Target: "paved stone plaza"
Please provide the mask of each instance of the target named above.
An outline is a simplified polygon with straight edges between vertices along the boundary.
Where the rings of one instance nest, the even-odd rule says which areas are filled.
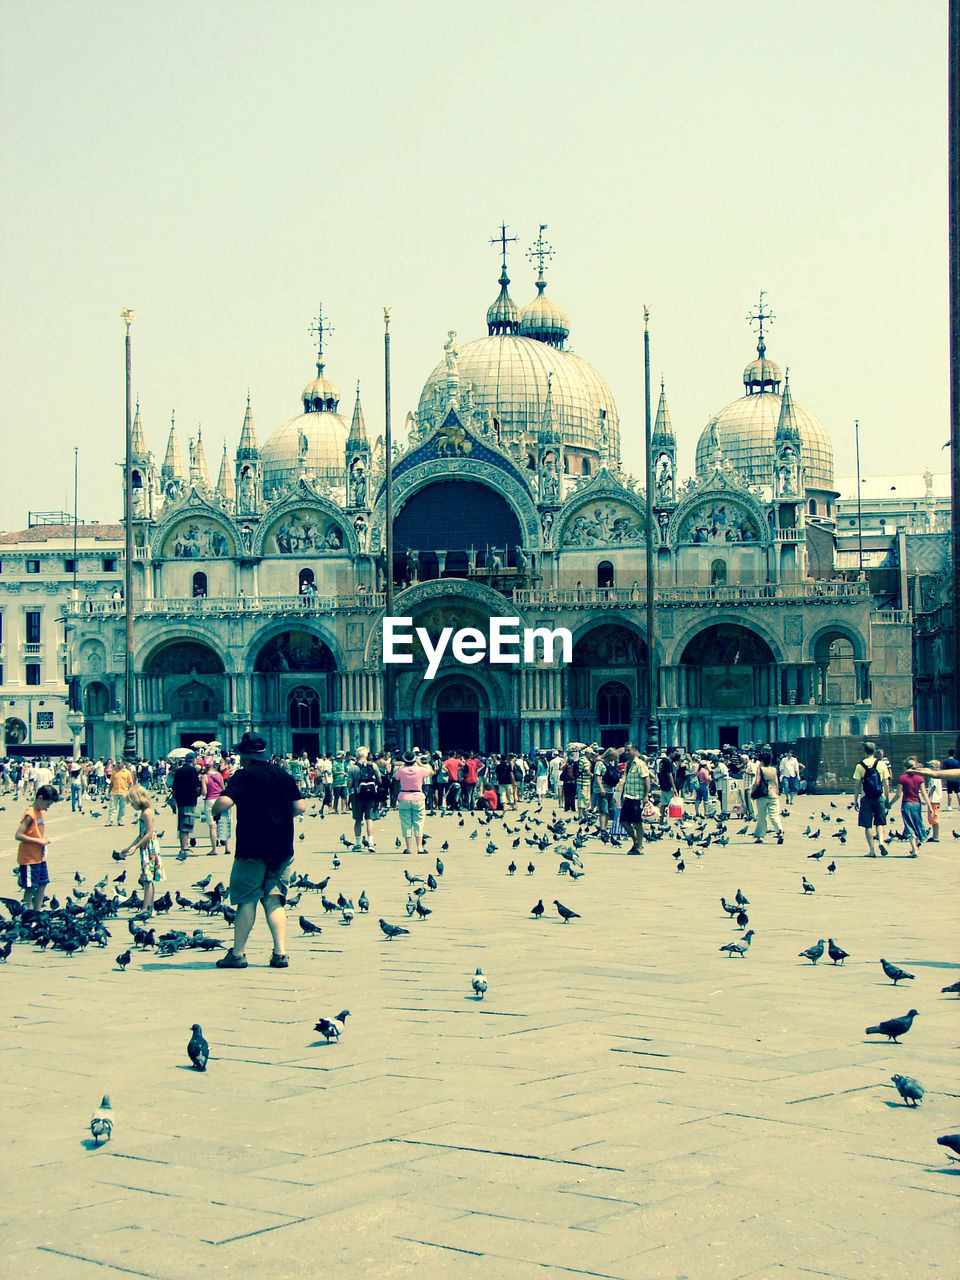
[[[921,857],[868,861],[851,820],[851,841],[803,839],[807,817],[830,803],[801,797],[785,845],[759,848],[733,832],[730,846],[686,853],[686,873],[677,875],[668,838],[639,858],[586,845],[582,880],[557,877],[557,855],[530,849],[494,823],[495,854],[453,816],[429,821],[433,850],[450,841],[429,920],[407,920],[405,866],[425,876],[434,859],[395,852],[396,818],[381,823],[378,854],[343,851],[343,819],[303,819],[298,869],[355,899],[366,889],[371,911],[345,926],[308,891],[291,915],[288,971],[268,968],[269,936],[261,920],[250,940],[246,971],[216,971],[216,955],[188,951],[168,959],[137,953],[125,974],[113,962],[129,943],[125,911],[112,925],[110,946],[68,956],[19,944],[4,967],[5,1190],[1,1212],[7,1273],[19,1280],[135,1276],[179,1280],[209,1275],[504,1278],[587,1276],[634,1280],[783,1280],[821,1276],[902,1280],[955,1271],[960,1164],[950,1164],[935,1137],[960,1129],[956,998],[939,993],[957,974],[955,841],[924,847]],[[75,869],[92,882],[119,869],[109,856],[121,834],[59,805],[50,815],[52,891],[65,898]],[[161,811],[169,888],[187,893],[200,876],[228,879],[229,858],[174,860],[173,825]],[[717,947],[738,935],[718,901],[744,891],[756,937],[746,959],[724,957]],[[864,1036],[865,1026],[917,1007],[920,1017],[899,1046]],[[113,1141],[91,1150],[88,1117],[106,1091],[117,1113]],[[798,951],[831,936],[851,954],[844,967],[798,959]],[[191,1071],[185,1050],[192,1022],[201,1022],[212,1051],[206,1074]],[[896,1070],[921,1080],[928,1093],[916,1111],[902,1105],[889,1079]],[[312,1025],[348,1007],[352,1014],[339,1044],[324,1045]],[[170,924],[229,937],[224,923],[174,909]],[[881,955],[916,974],[896,990],[880,971]],[[386,942],[377,917],[410,927],[410,936]],[[583,915],[565,926],[551,904],[555,896]],[[299,912],[324,925],[321,937],[300,936]],[[478,964],[490,983],[482,1003],[470,991]],[[12,834],[18,805],[8,797],[4,816]],[[539,897],[548,909],[541,922],[528,914]],[[826,844],[829,856],[818,863],[805,856]],[[817,890],[802,894],[802,872]]]

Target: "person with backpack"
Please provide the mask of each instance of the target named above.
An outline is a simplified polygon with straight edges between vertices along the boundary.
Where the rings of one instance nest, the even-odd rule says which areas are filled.
[[[578,768],[578,759],[575,752],[569,752],[560,773],[560,781],[563,803],[564,812],[575,812],[576,804]]]
[[[594,766],[595,805],[599,818],[599,829],[602,833],[607,830],[611,816],[614,811],[614,792],[621,780],[621,773],[619,765],[619,753],[616,748],[608,747],[596,760]]]
[[[854,770],[853,779],[860,784],[860,795],[858,799],[858,824],[864,831],[868,848],[867,857],[876,857],[875,838],[882,857],[887,855],[886,840],[887,810],[890,792],[890,776],[889,767],[884,759],[878,755],[874,742],[867,741],[863,743],[864,756]]]
[[[377,808],[381,779],[379,770],[370,758],[369,748],[361,746],[355,750],[355,762],[347,770],[348,790],[354,824],[354,852],[361,852],[363,831],[365,826],[367,847],[371,853],[375,851],[373,815]]]

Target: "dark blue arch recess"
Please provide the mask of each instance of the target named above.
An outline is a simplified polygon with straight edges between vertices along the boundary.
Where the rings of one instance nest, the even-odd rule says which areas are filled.
[[[523,537],[518,519],[506,500],[492,488],[478,481],[444,479],[428,485],[415,493],[397,515],[394,526],[395,567],[399,575],[403,575],[407,551],[417,551],[420,562],[418,575],[421,580],[436,577],[438,571],[437,550],[447,551],[445,576],[467,576],[469,550],[476,551],[476,565],[489,567],[494,553],[498,555],[504,567],[516,564],[516,546],[522,545]]]

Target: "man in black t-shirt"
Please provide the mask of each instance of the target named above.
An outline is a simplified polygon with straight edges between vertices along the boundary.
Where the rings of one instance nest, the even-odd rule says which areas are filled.
[[[267,744],[263,738],[247,732],[236,749],[241,758],[241,769],[233,773],[211,811],[215,820],[229,808],[237,806],[236,847],[230,881],[230,898],[236,909],[233,946],[217,963],[218,968],[247,968],[244,948],[256,916],[257,903],[261,902],[274,944],[270,967],[287,968],[289,961],[285,951],[286,931],[285,903],[293,859],[294,815],[304,811],[306,804],[294,779],[282,769],[267,762]]]
[[[173,776],[171,791],[177,807],[178,832],[180,840],[180,859],[186,859],[188,846],[191,842],[195,843],[194,832],[197,801],[202,791],[199,772],[195,766],[196,755],[189,751]]]

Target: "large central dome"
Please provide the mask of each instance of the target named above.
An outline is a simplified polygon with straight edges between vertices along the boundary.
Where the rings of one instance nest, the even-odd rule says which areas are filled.
[[[542,297],[542,290],[535,301],[521,313],[507,293],[508,278],[501,275],[501,293],[487,311],[488,335],[468,342],[458,351],[457,365],[460,387],[471,386],[475,408],[499,420],[501,439],[506,443],[537,433],[542,422],[548,389],[552,381],[552,409],[554,425],[561,431],[565,446],[577,452],[619,458],[619,423],[616,405],[610,388],[598,371],[579,355],[561,348],[567,332],[565,313]],[[441,360],[429,375],[419,399],[418,414],[422,422],[434,409],[435,390],[448,384],[449,372],[446,362]],[[539,323],[549,304],[551,324]]]

